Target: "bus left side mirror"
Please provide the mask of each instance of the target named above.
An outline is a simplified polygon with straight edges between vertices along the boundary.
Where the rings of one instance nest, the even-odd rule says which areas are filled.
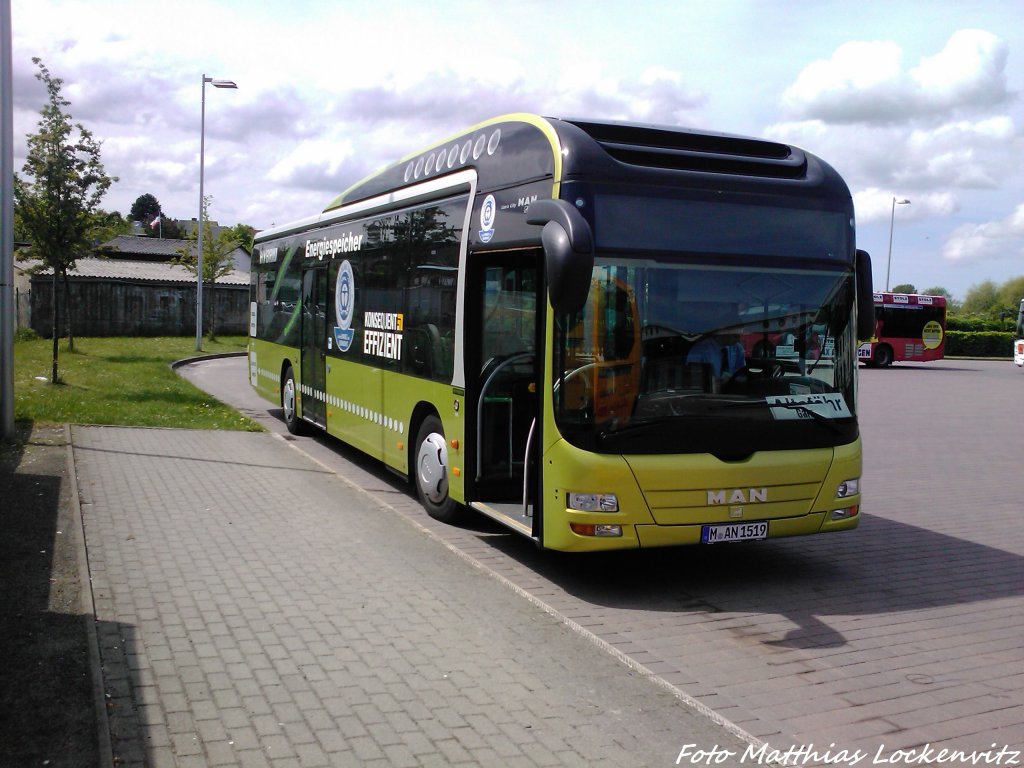
[[[545,254],[549,299],[556,313],[574,313],[582,309],[589,293],[594,260],[593,239],[589,225],[576,208],[564,200],[544,199],[532,203],[527,211],[527,224],[542,225],[541,239]]]
[[[856,250],[856,277],[858,318],[857,323],[857,340],[863,340],[870,339],[874,334],[875,322],[874,309],[872,269],[870,256],[866,251]]]

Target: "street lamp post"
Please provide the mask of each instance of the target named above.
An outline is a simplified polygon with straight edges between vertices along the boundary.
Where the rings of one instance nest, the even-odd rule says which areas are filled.
[[[12,30],[11,4],[9,0],[0,0],[0,441],[15,442],[13,350],[13,340],[15,329],[13,231],[13,128],[12,57],[11,52]]]
[[[210,82],[215,88],[237,89],[237,84],[230,80],[209,78],[203,73],[202,82],[201,115],[201,135],[199,189],[199,208],[197,250],[197,286],[196,309],[196,332],[195,347],[196,351],[201,351],[203,318],[202,303],[203,273],[203,241],[204,219],[204,161],[205,139],[205,85]]]
[[[909,204],[912,202],[908,199],[897,200],[894,196],[892,200],[891,212],[890,231],[886,280],[886,292],[889,292],[890,279],[891,261],[893,234],[894,218],[895,206]]]

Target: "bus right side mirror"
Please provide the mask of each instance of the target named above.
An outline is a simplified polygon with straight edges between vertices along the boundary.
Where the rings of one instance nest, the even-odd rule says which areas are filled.
[[[589,225],[577,209],[565,200],[546,199],[533,202],[527,211],[527,224],[543,225],[541,240],[545,255],[549,300],[556,313],[574,313],[583,308],[589,293],[594,260],[593,238]]]
[[[870,339],[874,334],[875,322],[872,268],[869,254],[862,250],[856,250],[856,273],[857,303],[857,340],[863,340]]]

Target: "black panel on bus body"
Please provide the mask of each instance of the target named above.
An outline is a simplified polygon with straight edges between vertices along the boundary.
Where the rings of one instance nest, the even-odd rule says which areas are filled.
[[[736,193],[746,197],[762,192],[778,200],[778,194],[794,199],[795,205],[853,213],[851,197],[847,186],[831,167],[813,155],[781,143],[673,127],[584,120],[510,116],[475,127],[398,161],[351,187],[329,205],[326,211],[473,168],[479,180],[468,231],[472,249],[506,248],[536,243],[538,228],[525,224],[525,211],[531,201],[551,196],[554,182],[568,183],[561,191],[564,197],[571,183],[651,185],[725,195]],[[545,120],[558,136],[556,145],[542,129],[539,121]],[[561,178],[555,179],[555,151],[561,155]],[[484,210],[495,211],[491,220]],[[486,198],[493,194],[493,207]]]
[[[485,124],[430,147],[392,164],[348,189],[325,210],[331,210],[347,204],[374,197],[470,168],[476,170],[479,179],[478,192],[482,193],[540,179],[554,180],[554,149],[551,142],[536,125],[518,119]]]
[[[834,206],[850,205],[850,192],[836,171],[817,157],[800,149],[776,142],[672,127],[567,119],[551,120],[565,149],[563,163],[563,180],[618,181],[628,177],[635,184],[646,174],[651,183],[727,191],[754,192],[761,190],[801,197],[831,200]]]
[[[329,205],[329,210],[469,168],[477,170],[480,193],[543,179],[555,181],[585,178],[590,181],[613,180],[627,172],[637,182],[636,173],[651,172],[653,183],[681,183],[689,186],[749,189],[758,182],[786,184],[797,194],[800,188],[813,187],[815,198],[834,190],[837,199],[848,198],[850,193],[836,172],[819,158],[789,145],[758,139],[672,127],[591,120],[543,118],[553,127],[561,146],[555,148],[538,125],[512,116],[507,120],[484,123],[390,165],[354,185]],[[562,179],[554,179],[554,152],[561,150]]]
[[[552,120],[563,149],[562,197],[577,199],[583,213],[594,226],[593,209],[597,197],[630,194],[642,199],[647,188],[659,199],[679,198],[695,201],[686,211],[696,213],[702,204],[721,227],[730,207],[754,211],[764,205],[766,225],[771,219],[770,208],[790,209],[797,218],[800,211],[831,213],[833,223],[841,222],[846,235],[839,240],[824,238],[842,247],[824,250],[819,254],[827,261],[853,265],[855,258],[852,199],[847,185],[832,167],[811,154],[785,144],[677,128],[575,120]],[[649,233],[653,231],[700,234],[705,228],[691,224],[690,230],[673,218],[649,219],[641,225],[642,216],[634,221],[634,227]],[[673,247],[698,247],[696,240],[688,246],[679,237]],[[807,246],[813,248],[822,240],[808,237]]]

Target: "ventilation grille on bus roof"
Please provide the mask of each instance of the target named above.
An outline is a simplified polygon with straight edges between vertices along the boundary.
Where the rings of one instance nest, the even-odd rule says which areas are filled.
[[[620,162],[650,167],[711,173],[785,179],[799,179],[805,175],[807,167],[806,156],[800,151],[783,144],[755,139],[642,126],[567,120],[587,133],[610,155]]]

